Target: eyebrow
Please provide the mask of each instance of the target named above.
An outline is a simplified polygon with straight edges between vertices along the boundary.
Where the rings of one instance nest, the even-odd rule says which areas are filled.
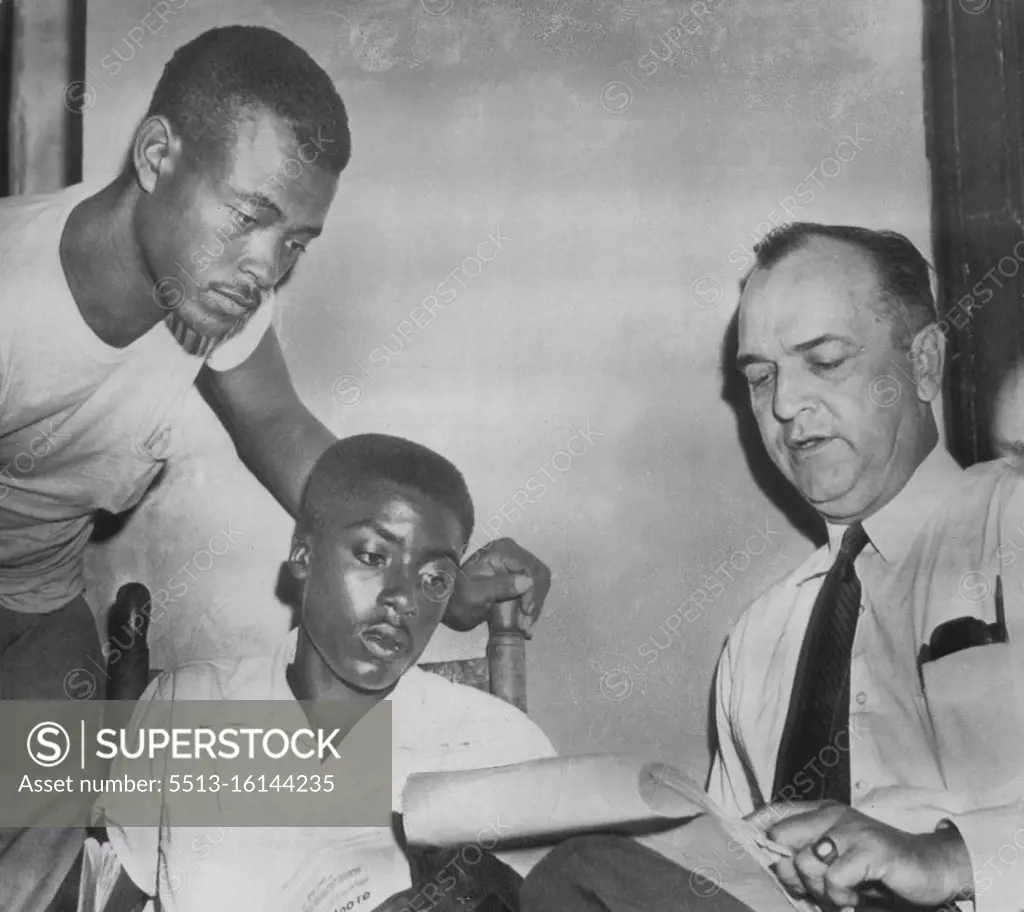
[[[253,205],[274,211],[278,215],[283,217],[283,212],[277,204],[264,194],[257,192],[245,191],[231,185],[230,190],[238,197]]]
[[[828,343],[837,342],[847,344],[853,344],[853,341],[847,337],[834,334],[824,334],[793,346],[793,351],[801,354]]]
[[[803,354],[825,344],[837,342],[853,346],[853,341],[847,337],[835,334],[827,333],[792,346],[792,351]],[[736,368],[741,371],[751,365],[759,363],[766,363],[768,359],[752,354],[744,354],[737,357],[736,362]]]
[[[283,210],[271,199],[262,193],[244,191],[232,186],[231,190],[237,197],[245,200],[249,203],[258,207],[271,210],[280,218],[284,218]],[[304,226],[297,229],[298,232],[310,235],[314,239],[322,234],[322,228],[311,226]]]
[[[427,553],[424,558],[424,563],[430,561],[440,559],[449,559],[458,569],[459,565],[458,555],[453,551],[449,549],[437,549]]]
[[[403,545],[402,539],[373,520],[358,520],[345,528],[352,529],[362,528],[371,530],[390,543],[397,546]],[[458,556],[452,549],[442,548],[429,551],[424,557],[422,563],[441,558],[450,559],[457,567],[459,564]]]

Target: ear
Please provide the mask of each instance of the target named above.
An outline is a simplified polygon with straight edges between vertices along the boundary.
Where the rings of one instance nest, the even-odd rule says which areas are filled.
[[[293,577],[299,581],[304,581],[308,578],[311,546],[307,536],[296,533],[293,538],[289,555],[288,566]]]
[[[160,179],[169,177],[180,158],[182,149],[181,141],[166,118],[159,116],[153,116],[146,119],[136,133],[132,154],[132,161],[139,185],[145,192],[150,193],[155,189]]]
[[[912,341],[909,357],[913,370],[918,399],[923,402],[931,403],[942,394],[946,336],[938,324],[932,323],[918,332]]]

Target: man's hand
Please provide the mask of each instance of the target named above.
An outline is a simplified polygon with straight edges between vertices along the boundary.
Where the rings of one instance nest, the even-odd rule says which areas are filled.
[[[484,621],[495,603],[521,598],[518,619],[520,629],[529,638],[531,628],[538,618],[551,585],[551,572],[544,563],[510,539],[502,538],[488,544],[465,560],[456,576],[455,588],[444,618],[445,625],[457,631],[470,630]]]
[[[890,827],[840,803],[823,802],[772,806],[761,813],[771,812],[775,821],[767,830],[768,837],[795,852],[793,858],[780,860],[773,868],[780,880],[793,895],[845,907],[857,906],[881,887],[905,901],[922,906],[938,906],[952,900],[969,898],[974,885],[970,856],[957,829],[951,827],[924,834],[912,834]]]

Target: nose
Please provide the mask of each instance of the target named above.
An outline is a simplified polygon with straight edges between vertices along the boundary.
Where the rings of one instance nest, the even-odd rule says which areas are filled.
[[[781,423],[792,422],[804,409],[812,408],[814,400],[813,395],[809,387],[808,378],[802,377],[795,371],[787,371],[780,368],[777,372],[775,379],[773,400],[772,404],[775,417]]]
[[[400,618],[414,614],[416,610],[416,576],[401,567],[393,567],[386,580],[385,585],[379,597],[379,602],[388,612],[391,623],[397,623]]]
[[[258,239],[251,238],[247,251],[240,264],[240,269],[258,288],[262,294],[276,286],[282,278],[284,266],[281,248],[272,237]]]

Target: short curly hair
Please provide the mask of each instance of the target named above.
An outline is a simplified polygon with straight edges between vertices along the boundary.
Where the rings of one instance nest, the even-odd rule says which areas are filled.
[[[361,483],[375,481],[388,481],[414,489],[452,512],[458,520],[468,541],[472,534],[475,520],[473,503],[463,476],[451,462],[425,446],[400,437],[370,433],[339,439],[320,456],[307,481],[300,506],[298,528],[304,532],[315,532],[329,527],[342,501],[352,493],[359,490]]]
[[[235,124],[247,113],[261,108],[291,123],[296,140],[300,142],[323,137],[316,163],[336,175],[347,165],[352,150],[346,109],[328,74],[297,44],[274,30],[257,26],[232,25],[210,29],[177,49],[165,67],[150,102],[147,116],[165,116],[184,140],[187,154],[198,160],[217,155],[233,144]]]

